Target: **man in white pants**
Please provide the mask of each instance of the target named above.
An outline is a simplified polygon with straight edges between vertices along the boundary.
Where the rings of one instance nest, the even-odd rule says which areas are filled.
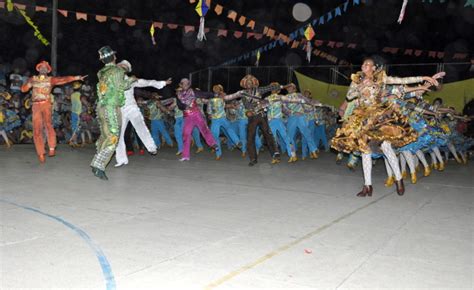
[[[122,116],[122,128],[118,145],[116,152],[116,163],[115,167],[119,167],[128,164],[128,158],[126,152],[125,140],[124,139],[125,129],[129,121],[131,122],[137,134],[149,152],[154,155],[157,153],[157,147],[146,125],[142,114],[138,106],[134,97],[134,88],[140,87],[153,87],[157,89],[161,89],[172,82],[170,78],[165,81],[139,79],[131,85],[130,89],[125,92],[125,105],[121,108]],[[128,73],[130,73],[132,69],[131,65],[128,61],[124,60],[117,64]]]

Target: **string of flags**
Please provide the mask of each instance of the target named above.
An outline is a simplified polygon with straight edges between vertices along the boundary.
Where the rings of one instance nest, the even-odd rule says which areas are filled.
[[[47,46],[50,44],[48,40],[42,35],[38,27],[25,12],[26,6],[22,5],[14,4],[11,0],[7,0],[6,5],[7,11],[11,13],[14,9],[21,15],[22,15],[25,20],[34,30],[34,35],[43,45]],[[0,5],[0,8],[4,8],[6,3],[2,2],[3,5]]]
[[[157,21],[130,18],[115,16],[95,14],[61,9],[57,9],[58,13],[62,15],[63,17],[68,18],[74,17],[77,21],[89,21],[94,19],[98,22],[103,23],[109,20],[127,24],[130,27],[136,26],[138,23],[142,23],[149,27],[149,32],[153,43],[155,44],[154,38],[157,29],[168,29],[172,30],[182,28],[185,34],[197,31],[197,27],[193,25],[183,24],[169,23]],[[203,32],[208,33],[213,30],[219,37],[227,37],[232,36],[237,39],[242,38],[259,40],[263,38],[264,35],[260,33],[248,32],[236,30],[206,27]],[[32,9],[37,12],[51,12],[51,8],[43,6],[27,5],[17,3],[11,3],[12,0],[5,0],[8,2],[0,1],[0,9],[8,8],[10,2],[13,7],[17,7],[21,10],[25,10],[27,7]]]
[[[264,27],[263,34],[272,39],[273,41],[258,48],[249,53],[246,53],[223,63],[217,66],[224,66],[234,64],[246,59],[249,57],[255,57],[258,50],[260,53],[268,51],[274,48],[279,44],[281,46],[285,45],[290,45],[290,48],[300,48],[301,46],[306,50],[309,42],[306,38],[300,41],[296,40],[300,37],[305,37],[305,32],[309,25],[305,24],[288,35],[282,34],[284,33],[275,34],[275,30],[271,29],[266,26]],[[348,12],[350,8],[361,5],[361,0],[347,0],[347,1],[313,19],[310,23],[313,29],[318,26],[328,23],[338,17],[342,17],[343,14]],[[314,45],[322,44],[316,40]],[[307,58],[311,59],[308,56],[308,50],[307,52]],[[335,56],[329,59],[334,60]],[[335,45],[335,41],[330,43]],[[314,54],[319,56],[322,54]],[[342,46],[337,47],[341,48]]]

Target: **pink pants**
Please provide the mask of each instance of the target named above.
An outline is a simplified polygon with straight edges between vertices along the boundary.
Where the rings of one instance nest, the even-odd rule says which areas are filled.
[[[192,137],[192,132],[194,127],[198,127],[199,130],[208,145],[212,147],[217,144],[212,135],[212,134],[200,112],[196,112],[189,115],[184,116],[183,139],[183,158],[190,158],[190,148]]]

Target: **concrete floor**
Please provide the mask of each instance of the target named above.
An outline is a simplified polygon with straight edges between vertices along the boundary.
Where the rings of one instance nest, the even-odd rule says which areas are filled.
[[[342,165],[335,165],[335,154],[323,153],[319,160],[272,166],[265,151],[260,164],[250,169],[237,152],[224,152],[223,160],[215,162],[207,152],[197,156],[193,154],[190,163],[179,163],[172,149],[164,149],[156,156],[134,156],[127,167],[116,169],[111,162],[108,169],[109,182],[103,182],[92,176],[89,165],[94,152],[93,147],[76,150],[60,146],[57,157],[47,160],[46,165],[39,165],[32,146],[19,145],[9,150],[0,148],[0,247],[0,288],[188,289],[248,289],[423,288],[428,289],[473,288],[473,235],[474,165],[460,166],[451,161],[444,172],[435,172],[428,178],[421,177],[415,186],[407,184],[407,193],[402,198],[383,186],[385,175],[382,162],[374,167],[375,195],[371,198],[356,198],[355,193],[362,187],[361,171],[351,172]]]

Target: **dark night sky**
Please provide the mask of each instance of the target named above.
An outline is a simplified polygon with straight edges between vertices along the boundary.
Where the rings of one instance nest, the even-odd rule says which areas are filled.
[[[155,35],[158,45],[152,46],[148,32],[149,24],[138,23],[134,28],[110,20],[101,24],[92,19],[86,21],[76,21],[73,15],[68,18],[59,15],[58,71],[60,75],[75,74],[95,74],[100,67],[97,51],[102,45],[109,45],[118,51],[118,59],[126,58],[133,64],[135,75],[146,78],[164,79],[169,76],[180,78],[192,71],[215,65],[249,51],[269,42],[268,37],[261,40],[234,39],[234,37],[217,38],[215,31],[207,35],[208,40],[202,43],[197,42],[195,33],[184,34],[183,30],[157,30]],[[325,48],[321,49],[353,63],[360,63],[363,57],[375,54],[381,55],[389,63],[437,62],[434,59],[385,55],[380,51],[386,46],[447,51],[468,52],[472,54],[474,42],[474,8],[463,8],[465,0],[447,1],[441,4],[436,0],[431,4],[416,0],[410,0],[403,25],[396,24],[402,0],[369,0],[327,24],[317,27],[317,39],[359,43],[358,50]],[[199,25],[199,18],[189,0],[172,0],[166,1],[140,0],[136,1],[116,0],[112,1],[100,0],[60,0],[58,8],[84,12],[174,23]],[[0,10],[0,62],[33,70],[35,63],[41,59],[50,60],[50,49],[44,47],[34,38],[32,30],[18,14],[10,15],[4,10]],[[256,20],[259,24],[271,26],[284,33],[289,33],[303,24],[293,19],[291,11],[294,3],[303,2],[311,6],[313,18],[341,4],[345,0],[317,1],[248,0],[240,1],[222,0],[215,2]],[[305,51],[290,49],[287,45],[273,50],[262,58],[261,65],[292,65],[305,64]],[[218,16],[210,11],[206,18],[206,26],[238,30],[246,30],[224,16]],[[27,10],[29,14],[45,36],[50,39],[51,14]],[[51,6],[51,0],[25,1],[13,1],[32,5]],[[332,63],[320,58],[313,57],[312,65]],[[240,63],[249,66],[256,60]],[[443,62],[452,62],[450,58]]]

